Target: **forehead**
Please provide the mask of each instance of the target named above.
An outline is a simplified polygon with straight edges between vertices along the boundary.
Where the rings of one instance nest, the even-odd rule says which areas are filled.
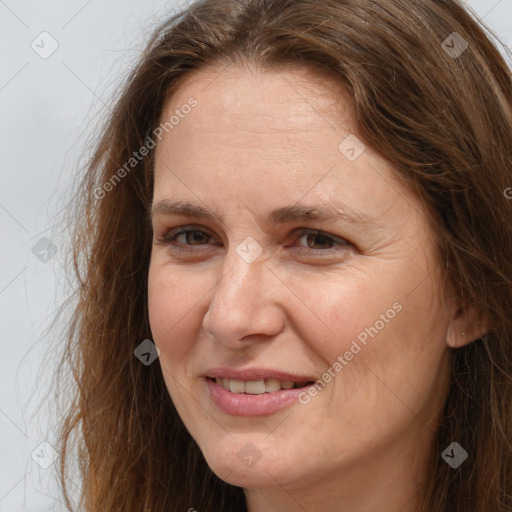
[[[290,130],[303,128],[304,122],[308,122],[310,126],[325,126],[335,129],[352,122],[350,97],[346,94],[340,82],[330,76],[308,68],[292,65],[281,67],[258,68],[250,63],[219,65],[197,69],[187,74],[172,91],[166,105],[168,112],[178,108],[193,94],[203,105],[203,110],[219,117],[217,121],[226,122],[226,126],[245,124],[250,126],[263,124],[266,131],[273,128]],[[163,113],[165,118],[165,107]]]
[[[267,202],[277,206],[296,203],[304,198],[312,202],[343,200],[348,206],[378,217],[404,192],[403,187],[394,179],[393,172],[387,162],[369,147],[364,147],[359,137],[352,104],[338,83],[300,68],[257,70],[252,68],[230,66],[202,69],[191,73],[170,96],[162,112],[161,123],[180,113],[179,120],[157,146],[155,165],[155,202],[170,197],[182,200],[207,200],[215,203],[216,209],[241,202],[261,210]],[[348,136],[365,150],[356,160],[347,159],[343,145]],[[193,109],[183,109],[191,97],[198,103]]]

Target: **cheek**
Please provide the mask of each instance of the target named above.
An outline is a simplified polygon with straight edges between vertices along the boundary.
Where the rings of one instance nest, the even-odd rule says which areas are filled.
[[[351,388],[367,389],[370,376],[377,385],[381,377],[390,387],[400,393],[409,393],[401,388],[418,386],[427,388],[434,385],[435,375],[431,370],[438,367],[444,354],[443,336],[446,329],[446,323],[436,296],[437,284],[433,279],[422,280],[413,270],[405,267],[400,272],[368,274],[362,272],[349,278],[330,279],[321,286],[296,285],[295,292],[309,307],[309,312],[302,306],[303,315],[296,315],[299,335],[324,361],[325,369],[337,376],[343,373],[347,379],[336,379],[333,388],[340,392],[347,381]],[[324,373],[325,379],[334,380]]]
[[[199,299],[206,294],[208,288],[199,276],[181,272],[175,268],[157,267],[150,267],[148,278],[148,303],[149,319],[154,342],[164,355],[172,355],[174,360],[179,359],[190,350],[194,342],[191,330],[197,328],[198,313],[200,308]]]
[[[396,304],[397,295],[389,290],[381,279],[378,286],[376,281],[363,273],[356,275],[354,271],[351,275],[330,275],[320,281],[314,276],[297,284],[297,278],[291,286],[295,296],[301,300],[294,300],[296,307],[290,307],[297,322],[297,334],[314,347],[315,351],[323,355],[326,362],[334,362],[338,356],[350,349],[352,342],[358,340],[362,343],[369,338],[367,330],[377,322],[381,331],[387,327],[379,315],[384,315],[384,319],[390,322],[397,316],[400,306]]]

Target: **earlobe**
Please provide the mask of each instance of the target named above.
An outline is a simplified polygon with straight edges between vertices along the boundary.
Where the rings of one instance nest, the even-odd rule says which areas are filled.
[[[454,316],[450,320],[446,336],[446,343],[452,348],[458,348],[468,344],[482,337],[487,331],[487,324],[475,306],[469,306],[466,310],[458,309]]]

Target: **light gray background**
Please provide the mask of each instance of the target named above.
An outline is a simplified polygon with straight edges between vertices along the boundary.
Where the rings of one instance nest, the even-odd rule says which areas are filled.
[[[51,365],[40,368],[51,342],[45,331],[61,298],[66,279],[59,244],[63,243],[56,226],[56,216],[69,196],[70,188],[86,138],[97,125],[116,86],[135,60],[154,27],[166,17],[188,3],[187,1],[139,0],[0,0],[0,143],[1,153],[0,221],[2,240],[0,247],[0,324],[1,328],[0,363],[0,512],[63,510],[54,480],[55,464],[45,470],[33,460],[48,460],[52,450],[40,446],[42,442],[52,443],[48,412],[35,410],[45,388]],[[512,0],[479,0],[468,2],[506,45],[512,48]],[[58,42],[59,47],[48,59],[42,59],[30,46],[44,30]],[[59,252],[45,264],[32,253],[32,248],[43,236],[53,241]]]

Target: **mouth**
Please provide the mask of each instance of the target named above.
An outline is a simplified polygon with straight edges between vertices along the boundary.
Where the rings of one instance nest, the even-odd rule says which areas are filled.
[[[272,378],[253,380],[240,380],[223,377],[206,377],[209,381],[213,382],[232,393],[238,394],[261,395],[268,393],[274,393],[283,390],[299,389],[307,387],[315,382],[313,381],[301,382],[289,380],[281,380]]]
[[[290,406],[299,400],[301,394],[316,382],[313,378],[288,373],[270,369],[259,369],[255,368],[240,370],[224,367],[209,370],[204,376],[210,400],[223,412],[232,416],[255,416],[270,415]]]

